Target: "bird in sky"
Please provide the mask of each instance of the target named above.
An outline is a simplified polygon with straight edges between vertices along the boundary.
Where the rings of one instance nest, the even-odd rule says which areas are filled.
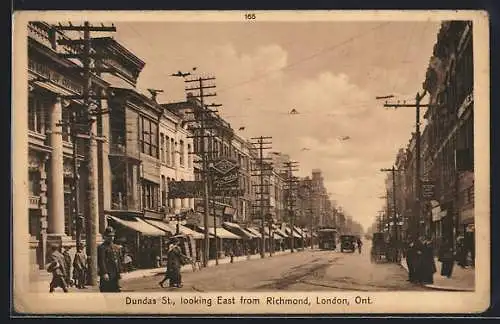
[[[394,98],[394,95],[389,95],[385,96],[377,96],[376,99],[378,100],[383,99],[387,99]]]
[[[293,109],[288,113],[293,115],[294,114],[299,114],[299,113],[296,109]]]
[[[302,148],[301,151],[308,151],[311,149],[307,148]]]
[[[241,127],[240,126],[238,130],[241,131],[245,130],[245,128],[246,127],[242,126]]]
[[[192,70],[195,71],[196,71],[197,67],[193,67]]]
[[[350,139],[350,136],[342,136],[338,138],[340,139],[338,140],[345,141]]]
[[[185,77],[190,75],[190,73],[188,72],[184,73],[180,71],[176,72],[178,73],[171,74],[171,76],[181,77]]]

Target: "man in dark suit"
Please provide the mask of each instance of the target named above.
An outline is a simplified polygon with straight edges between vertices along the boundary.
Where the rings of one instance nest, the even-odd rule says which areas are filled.
[[[107,227],[103,235],[104,241],[98,248],[98,273],[100,277],[100,292],[120,292],[119,281],[121,277],[121,247],[113,243],[115,235],[115,230],[111,227]]]

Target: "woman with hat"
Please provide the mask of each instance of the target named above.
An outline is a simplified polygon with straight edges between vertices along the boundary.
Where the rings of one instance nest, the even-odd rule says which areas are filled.
[[[172,237],[169,241],[169,245],[167,255],[167,264],[166,271],[165,275],[163,279],[159,284],[163,288],[163,283],[167,280],[169,280],[169,287],[174,287],[178,288],[182,287],[181,281],[182,281],[180,272],[184,257],[187,258],[182,252],[179,246],[179,239],[176,237]]]

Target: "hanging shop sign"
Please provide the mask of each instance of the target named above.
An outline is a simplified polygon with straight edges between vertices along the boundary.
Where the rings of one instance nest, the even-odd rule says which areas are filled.
[[[182,198],[198,198],[203,196],[203,185],[201,181],[170,181],[168,184],[169,191],[168,196],[169,199]]]
[[[211,165],[212,181],[212,194],[216,196],[242,196],[242,191],[239,187],[239,165],[235,161],[223,158],[217,161]]]

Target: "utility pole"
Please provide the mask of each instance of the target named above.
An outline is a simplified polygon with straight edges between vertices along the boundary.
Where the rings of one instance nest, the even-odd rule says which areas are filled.
[[[209,180],[210,182],[208,159],[208,152],[205,146],[205,138],[209,138],[212,136],[206,132],[209,128],[206,123],[207,121],[207,116],[218,111],[214,110],[210,110],[205,104],[204,99],[208,97],[216,96],[216,93],[204,93],[204,89],[215,88],[215,85],[205,84],[203,82],[215,80],[215,77],[200,77],[196,78],[185,80],[185,83],[197,83],[197,85],[193,87],[184,89],[187,91],[198,91],[198,96],[193,96],[200,100],[200,111],[194,111],[195,120],[200,122],[200,126],[196,129],[198,134],[190,137],[197,139],[201,139],[198,152],[194,152],[202,157],[202,175],[204,203],[204,217],[203,221],[204,225],[204,243],[203,264],[204,268],[208,266],[209,252],[209,230],[208,226],[209,218]],[[217,238],[215,235],[216,244],[215,245],[217,250]],[[217,251],[216,252],[216,259],[217,257]],[[185,75],[189,75],[187,72]]]
[[[421,160],[421,148],[420,141],[421,143],[420,124],[420,108],[425,107],[429,107],[429,104],[421,104],[422,99],[424,98],[427,93],[428,92],[424,90],[423,94],[417,93],[416,95],[414,104],[400,103],[399,101],[396,103],[391,103],[385,102],[384,107],[388,108],[392,108],[396,109],[405,107],[416,108],[416,122],[415,120],[416,134],[415,143],[416,147],[415,178],[416,176],[415,183],[416,209],[416,228],[415,228],[417,235],[421,235],[421,227],[420,223],[422,218],[421,211],[422,208],[421,203]]]
[[[289,161],[284,163],[285,169],[286,167],[287,178],[285,182],[288,193],[287,200],[290,218],[291,236],[291,253],[295,252],[294,251],[294,230],[295,196],[296,187],[295,184],[299,183],[297,178],[293,176],[293,172],[298,171],[298,162],[294,161]]]
[[[261,258],[265,258],[265,211],[269,204],[269,198],[264,195],[269,194],[269,190],[267,190],[270,184],[264,184],[264,172],[268,171],[272,172],[273,169],[271,163],[271,158],[264,158],[264,150],[272,149],[272,137],[266,136],[257,137],[251,138],[252,142],[251,141],[252,147],[258,150],[258,156],[256,160],[257,170],[251,170],[257,174],[252,173],[252,175],[259,177],[259,184],[253,185],[259,187],[259,192],[255,192],[260,196],[258,200],[259,201],[261,222],[260,226],[261,236],[261,243],[260,254]],[[270,251],[271,249],[271,241],[270,243]],[[271,237],[268,239],[271,240]]]
[[[398,221],[396,207],[396,171],[401,171],[398,169],[396,169],[394,165],[390,168],[383,168],[379,171],[384,172],[391,172],[392,180],[393,193],[392,194],[392,202],[393,208],[392,208],[393,230],[393,234],[395,239],[397,243],[397,251],[396,249],[397,254],[396,256],[398,261],[399,259],[399,239],[400,241],[398,230]]]
[[[82,94],[74,96],[63,96],[67,99],[83,99],[83,105],[85,110],[84,115],[88,124],[88,136],[81,135],[77,137],[86,137],[88,140],[88,161],[87,165],[89,182],[88,187],[88,193],[89,209],[86,225],[86,238],[87,254],[90,258],[88,282],[91,286],[97,286],[97,229],[99,222],[98,197],[98,166],[97,141],[104,141],[104,138],[98,136],[97,131],[97,116],[101,114],[106,113],[100,109],[100,104],[95,104],[94,99],[105,99],[94,93],[92,88],[93,84],[94,72],[107,72],[108,70],[101,70],[91,66],[93,58],[101,56],[93,51],[92,46],[93,39],[90,35],[91,32],[116,32],[116,26],[91,26],[89,22],[85,21],[83,26],[74,26],[70,24],[66,26],[61,25],[53,26],[56,30],[65,31],[83,31],[83,39],[77,40],[61,39],[57,42],[62,45],[69,45],[80,50],[80,52],[73,54],[59,54],[63,57],[68,58],[74,58],[81,61],[83,74],[84,85]],[[76,197],[74,205],[75,217],[79,218],[79,206]],[[78,185],[77,178],[74,184],[74,194],[78,193],[76,185]],[[80,230],[77,233],[77,240],[79,240]],[[76,143],[77,135],[72,136]],[[72,158],[76,159],[75,153]],[[74,175],[76,179],[78,175]]]

